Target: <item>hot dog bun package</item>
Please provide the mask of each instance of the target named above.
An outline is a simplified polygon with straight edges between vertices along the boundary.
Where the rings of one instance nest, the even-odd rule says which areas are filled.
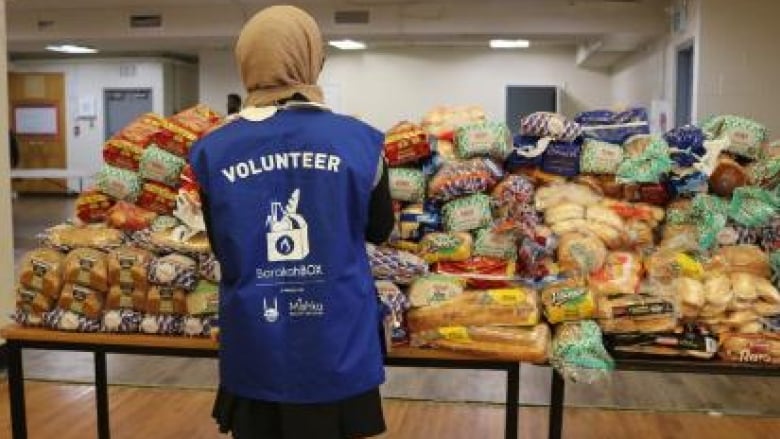
[[[81,248],[70,251],[64,260],[63,279],[67,282],[78,284],[105,293],[108,289],[108,272],[107,257],[106,253],[99,250],[88,248]]]
[[[537,363],[542,363],[547,360],[550,340],[550,330],[544,323],[529,327],[471,326],[451,326],[413,333],[411,337],[411,344],[415,346],[432,347],[467,354],[471,356],[510,361]]]
[[[19,281],[21,286],[29,290],[40,292],[44,295],[52,299],[56,300],[59,296],[63,283],[62,276],[64,261],[64,256],[59,252],[53,249],[42,248],[27,252],[23,257],[20,264]]]

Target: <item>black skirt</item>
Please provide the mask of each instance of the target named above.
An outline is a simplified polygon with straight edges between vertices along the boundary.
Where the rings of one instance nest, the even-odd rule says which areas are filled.
[[[341,439],[364,438],[379,435],[386,430],[380,395],[378,388],[362,394],[332,403],[314,404],[294,404],[267,402],[245,398],[232,394],[220,388],[217,394],[212,415],[218,424],[222,433],[231,433],[235,439]]]

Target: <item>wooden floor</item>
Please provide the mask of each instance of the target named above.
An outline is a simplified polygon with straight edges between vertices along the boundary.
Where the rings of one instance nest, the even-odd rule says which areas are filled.
[[[715,416],[687,413],[664,413],[573,408],[566,411],[564,437],[571,439],[677,438],[684,439],[766,439],[779,437],[780,419],[742,416]],[[214,393],[210,391],[158,389],[130,387],[111,387],[109,395],[113,438],[197,439],[222,438],[209,416]],[[391,439],[498,439],[503,438],[503,409],[495,405],[454,403],[440,403],[386,399],[384,404],[389,431],[380,438]],[[27,382],[29,439],[82,439],[95,437],[94,393],[91,386]],[[521,439],[541,439],[547,436],[547,408],[522,408],[520,423]],[[10,428],[7,385],[3,382],[0,386],[0,438],[10,437]]]

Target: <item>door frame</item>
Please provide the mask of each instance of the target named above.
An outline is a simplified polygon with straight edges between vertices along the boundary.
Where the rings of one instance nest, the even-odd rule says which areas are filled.
[[[108,94],[112,92],[148,92],[150,102],[153,110],[154,106],[154,91],[152,87],[105,87],[102,91],[103,114],[104,118],[103,128],[104,132],[104,141],[110,140],[109,131],[109,117]]]
[[[680,53],[686,50],[691,50],[690,71],[690,98],[689,105],[690,119],[688,123],[695,123],[695,103],[696,95],[695,91],[696,79],[696,61],[697,51],[694,36],[676,45],[674,53],[674,94],[673,98],[674,106],[674,125],[677,126],[678,116],[679,78],[679,71],[680,67],[679,60]]]

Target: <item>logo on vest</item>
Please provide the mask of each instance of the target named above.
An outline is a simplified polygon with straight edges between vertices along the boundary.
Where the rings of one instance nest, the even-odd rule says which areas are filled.
[[[278,302],[275,297],[271,305],[267,302],[266,298],[263,298],[263,318],[269,323],[275,323],[278,319],[280,315],[278,308]]]
[[[269,230],[267,234],[267,252],[268,260],[272,262],[285,261],[296,261],[304,259],[309,253],[308,226],[306,220],[297,211],[300,198],[300,189],[294,189],[285,207],[279,202],[271,202],[271,213],[267,216],[266,225]]]

